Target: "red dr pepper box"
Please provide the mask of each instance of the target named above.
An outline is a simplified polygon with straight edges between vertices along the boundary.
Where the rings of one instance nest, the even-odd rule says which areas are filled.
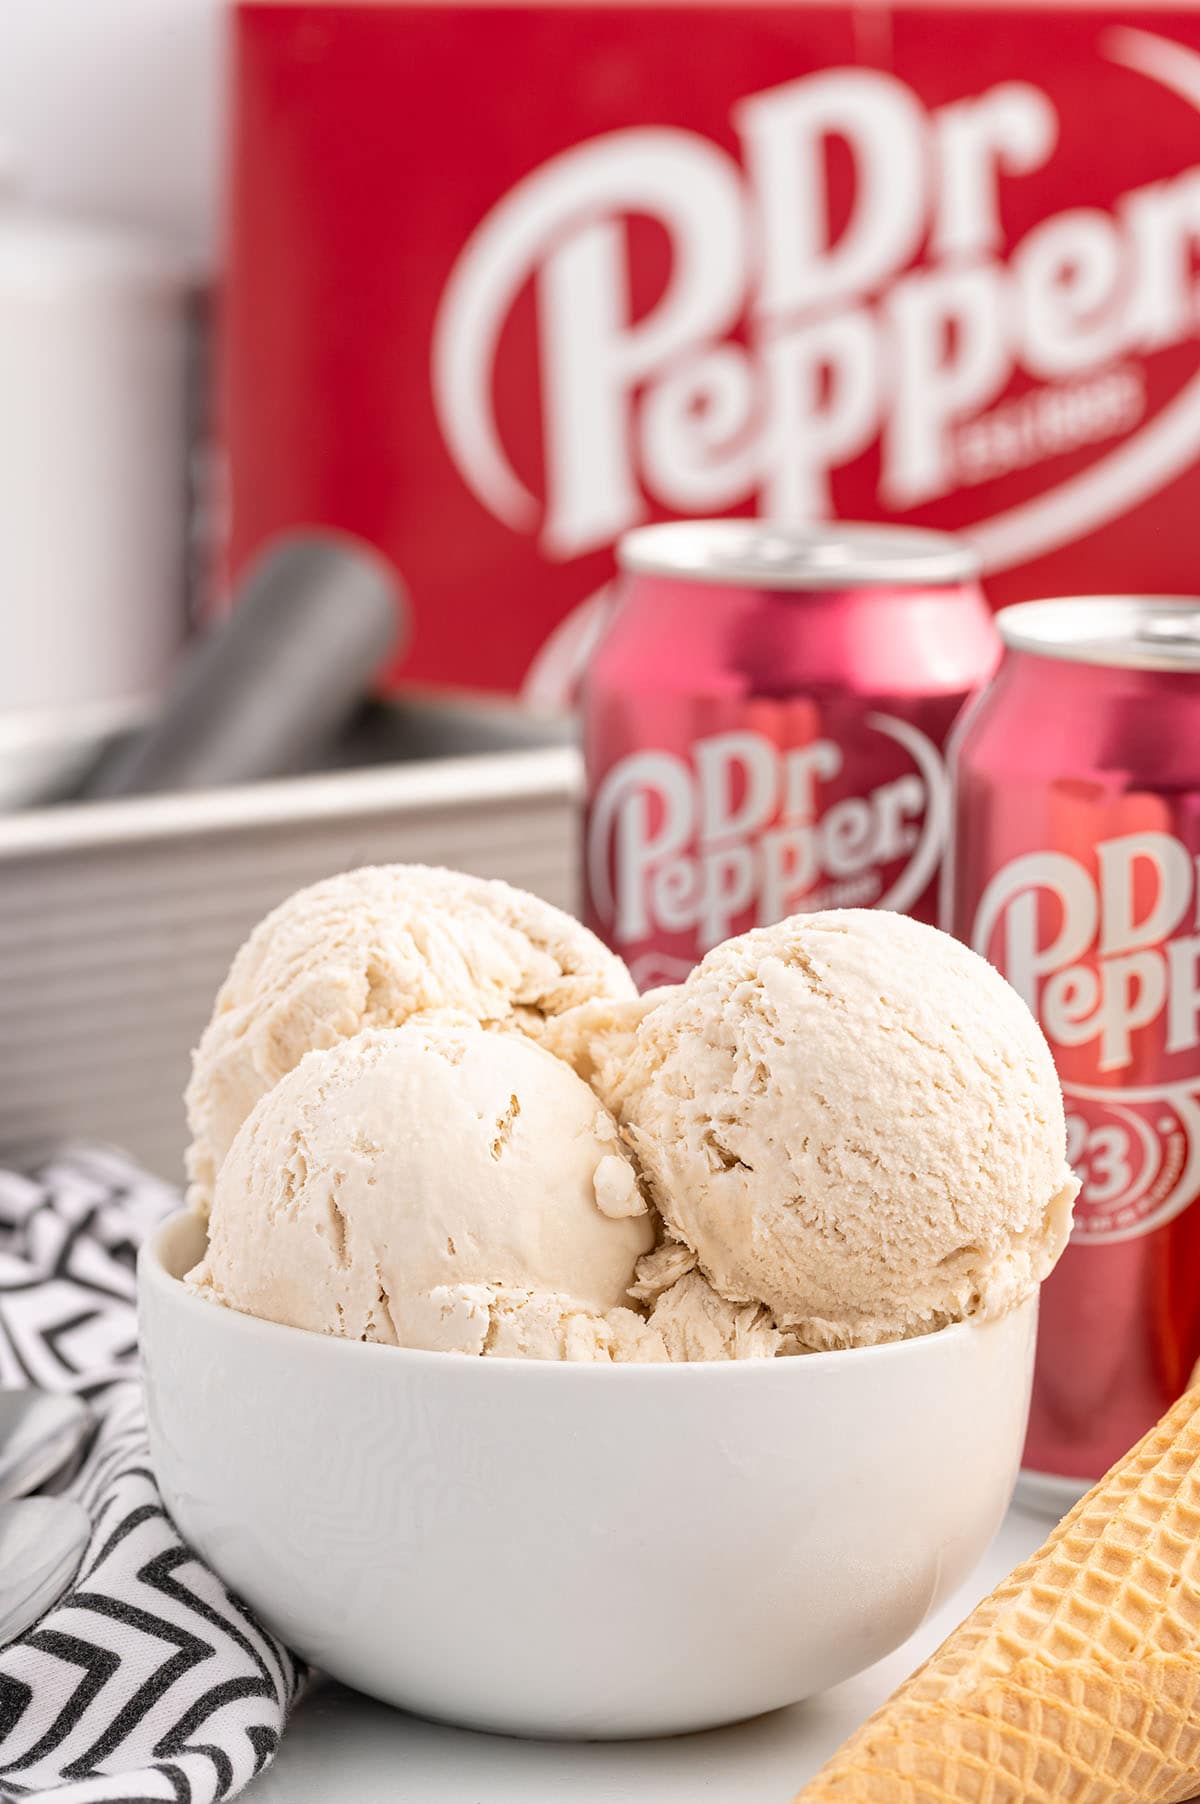
[[[393,678],[562,699],[584,657],[621,532],[656,517],[753,513],[785,520],[878,519],[968,533],[980,551],[993,605],[1049,593],[1195,591],[1200,480],[1197,254],[1200,236],[1200,11],[1195,6],[776,4],[475,4],[249,0],[237,7],[230,244],[223,359],[224,422],[232,507],[228,573],[235,578],[267,536],[303,521],[360,532],[391,555],[411,591],[415,630]]]

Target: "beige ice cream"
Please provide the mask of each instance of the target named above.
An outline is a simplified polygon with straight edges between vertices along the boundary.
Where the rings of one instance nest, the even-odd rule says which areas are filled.
[[[638,1029],[642,1021],[659,1004],[676,993],[678,986],[665,986],[634,997],[611,994],[595,997],[548,1020],[538,1036],[542,1045],[569,1064],[589,1084],[606,1107],[617,1114],[626,1098]]]
[[[404,1344],[429,1350],[477,1355],[616,1363],[665,1361],[670,1356],[663,1335],[632,1309],[618,1306],[600,1313],[564,1293],[483,1286],[441,1286],[405,1301],[396,1323]]]
[[[636,992],[624,965],[580,924],[554,907],[503,883],[421,866],[368,867],[333,877],[292,896],[259,925],[233,962],[197,1051],[188,1092],[190,1205],[207,1214],[220,1164],[253,1105],[312,1049],[332,1047],[365,1029],[398,1026],[420,1010],[461,1009],[483,1022],[511,1024],[536,1037],[553,1016],[598,997],[629,1001]]]
[[[983,959],[936,930],[885,911],[840,911],[788,920],[726,942],[643,1017],[620,1083],[622,1127],[670,1233],[693,1253],[711,1288],[729,1303],[766,1306],[777,1326],[812,1348],[867,1344],[925,1332],[967,1316],[997,1314],[1021,1302],[1047,1274],[1065,1243],[1077,1181],[1066,1162],[1063,1102],[1049,1050],[1025,1003]],[[663,1291],[650,1317],[674,1346]],[[698,1298],[694,1282],[680,1300],[695,1319]]]
[[[631,1295],[649,1305],[649,1328],[661,1338],[668,1359],[682,1362],[771,1357],[799,1348],[781,1332],[767,1309],[758,1304],[733,1302],[720,1295],[698,1269],[695,1255],[679,1242],[669,1240],[639,1262]]]
[[[199,1047],[190,1091],[192,1204],[211,1213],[209,1255],[192,1280],[215,1299],[258,1316],[335,1335],[465,1354],[610,1361],[741,1359],[894,1339],[1016,1306],[1048,1273],[1064,1243],[1077,1184],[1066,1163],[1062,1099],[1048,1049],[1024,1004],[991,967],[953,940],[898,915],[859,910],[795,918],[718,946],[682,985],[637,997],[624,966],[572,919],[508,886],[421,866],[354,871],[299,893],[264,922],[238,954]]]
[[[352,1339],[475,1353],[513,1352],[536,1358],[664,1358],[662,1344],[628,1303],[636,1261],[654,1245],[655,1226],[612,1118],[568,1065],[516,1031],[486,1031],[468,1015],[445,1013],[417,1016],[399,1028],[369,1030],[306,1056],[260,1100],[238,1132],[216,1180],[206,1258],[190,1280],[217,1301],[261,1318]]]

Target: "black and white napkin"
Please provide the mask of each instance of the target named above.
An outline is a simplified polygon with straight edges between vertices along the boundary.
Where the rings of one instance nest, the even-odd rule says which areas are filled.
[[[177,1194],[112,1152],[82,1148],[64,1153],[31,1175],[0,1171],[0,1385],[30,1385],[82,1394],[97,1413],[99,1429],[68,1492],[87,1508],[92,1537],[72,1586],[36,1626],[0,1650],[0,1801],[50,1793],[58,1804],[207,1804],[236,1795],[273,1756],[303,1673],[295,1658],[268,1634],[180,1539],[165,1511],[150,1468],[137,1363],[134,1268],[139,1242],[180,1202]]]

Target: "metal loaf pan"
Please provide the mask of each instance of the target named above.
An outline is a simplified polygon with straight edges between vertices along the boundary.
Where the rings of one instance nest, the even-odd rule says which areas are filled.
[[[119,1145],[167,1178],[179,1179],[186,1134],[181,1098],[193,1047],[233,953],[257,920],[294,889],[340,869],[366,863],[422,860],[507,879],[571,910],[576,906],[576,843],[581,763],[564,730],[537,724],[511,710],[411,706],[371,711],[335,771],[208,793],[48,808],[0,818],[0,1160],[23,1163],[64,1139],[91,1138]]]

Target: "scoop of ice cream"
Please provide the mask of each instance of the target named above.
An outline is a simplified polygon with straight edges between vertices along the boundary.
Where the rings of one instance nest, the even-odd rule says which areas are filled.
[[[1063,1101],[1048,1047],[1024,1003],[992,967],[957,941],[910,919],[881,911],[838,911],[787,920],[723,943],[641,1020],[624,1082],[623,1129],[671,1234],[692,1249],[713,1288],[732,1303],[765,1304],[779,1325],[813,1348],[871,1343],[924,1332],[970,1315],[1000,1313],[1026,1297],[1047,1274],[1065,1243],[1077,1181],[1066,1162]]]
[[[253,1105],[312,1049],[330,1047],[366,1028],[398,1026],[420,1010],[461,1009],[483,1022],[511,1024],[536,1037],[548,1019],[597,996],[633,999],[635,988],[622,962],[575,920],[533,896],[499,882],[422,866],[388,866],[346,872],[295,894],[261,922],[235,958],[195,1055],[186,1099],[192,1139],[188,1160],[190,1205],[206,1215],[222,1160]]]
[[[470,1287],[555,1295],[542,1313],[625,1311],[636,1260],[654,1241],[654,1219],[639,1196],[641,1214],[629,1214],[629,1193],[640,1194],[611,1117],[571,1069],[520,1033],[486,1030],[464,1015],[419,1016],[398,1029],[369,1030],[330,1049],[311,1052],[260,1101],[237,1135],[216,1181],[206,1257],[190,1280],[223,1304],[269,1320],[354,1339],[413,1345],[414,1320],[433,1323],[438,1307],[421,1299]],[[612,1195],[616,1170],[628,1172],[623,1213],[601,1208],[597,1195]],[[496,1323],[522,1310],[495,1304]]]

